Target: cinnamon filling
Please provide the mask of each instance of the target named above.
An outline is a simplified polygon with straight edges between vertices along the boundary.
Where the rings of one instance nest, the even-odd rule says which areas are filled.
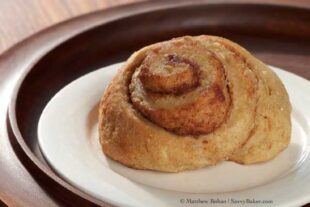
[[[160,60],[155,53],[150,53],[144,60],[141,66],[140,79],[145,89],[149,91],[154,92],[178,95],[191,90],[199,85],[199,66],[193,62],[185,58],[177,56],[176,54],[167,54]]]
[[[131,101],[136,110],[137,110],[150,121],[161,127],[176,134],[183,135],[197,135],[206,134],[212,132],[224,122],[229,111],[231,100],[229,92],[229,86],[226,81],[224,67],[217,57],[205,47],[196,41],[183,40],[181,41],[163,43],[152,50],[147,51],[144,59],[140,66],[136,68],[129,85]]]

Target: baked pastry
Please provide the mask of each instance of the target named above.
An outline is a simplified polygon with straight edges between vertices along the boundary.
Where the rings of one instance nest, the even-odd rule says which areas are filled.
[[[105,91],[100,103],[99,118],[100,143],[105,154],[111,158],[133,168],[140,169],[146,169],[169,172],[176,172],[213,165],[224,160],[230,160],[240,163],[249,164],[270,160],[288,146],[290,140],[291,126],[290,118],[291,108],[286,90],[277,76],[263,63],[254,57],[242,47],[224,38],[203,35],[194,37],[187,36],[147,46],[136,52],[130,57],[125,65],[118,73]]]

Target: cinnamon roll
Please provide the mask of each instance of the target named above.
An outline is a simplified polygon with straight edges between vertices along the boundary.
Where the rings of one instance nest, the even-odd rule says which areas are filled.
[[[224,38],[203,35],[194,37],[189,36],[178,38],[148,46],[134,53],[112,81],[105,91],[100,103],[99,120],[100,143],[105,154],[113,159],[135,169],[146,169],[169,172],[176,172],[213,165],[221,161],[228,160],[246,164],[256,163],[268,160],[274,157],[289,145],[291,126],[290,118],[291,108],[286,90],[277,76],[263,63],[254,57],[242,47]]]

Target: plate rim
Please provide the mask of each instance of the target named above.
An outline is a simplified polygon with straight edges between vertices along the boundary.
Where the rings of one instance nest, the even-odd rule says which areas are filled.
[[[72,84],[78,82],[78,81],[86,76],[90,75],[104,69],[105,68],[113,67],[115,65],[119,66],[117,65],[125,64],[125,62],[121,62],[117,63],[114,63],[95,70],[85,74],[67,84],[56,93],[49,101],[45,106],[41,115],[40,115],[37,132],[38,134],[38,140],[39,146],[41,151],[44,156],[44,158],[52,168],[55,172],[56,171],[58,175],[63,177],[64,180],[68,180],[67,182],[71,183],[78,188],[79,184],[75,183],[71,180],[67,178],[69,176],[64,176],[64,174],[53,165],[47,157],[43,149],[42,148],[42,142],[41,144],[42,138],[39,136],[41,128],[40,126],[42,123],[41,121],[42,117],[42,113],[43,115],[45,110],[46,111],[48,106],[49,106],[53,99],[56,99],[59,93],[65,89],[71,86],[72,88]],[[279,77],[278,73],[281,73],[287,76],[288,76],[296,81],[302,81],[302,84],[305,84],[306,88],[302,91],[310,90],[310,82],[306,79],[291,72],[287,71],[275,66],[268,65],[268,67],[272,68],[272,69]],[[297,197],[290,203],[286,203],[285,206],[289,206],[302,205],[310,201],[310,195],[303,194],[305,195],[301,197]],[[309,149],[306,149],[306,155],[302,156],[304,160],[309,159],[310,161]],[[307,104],[308,102],[310,105],[310,99],[306,100],[302,99],[303,104]],[[310,134],[310,127],[307,126],[306,130],[307,135]],[[113,206],[114,205],[118,205],[121,203],[117,203],[111,202]],[[200,195],[209,194],[211,194],[209,193],[199,193]],[[258,186],[263,186],[264,185],[272,182],[274,181],[269,182]],[[254,187],[248,188],[251,189],[257,187],[257,186],[252,186]],[[221,194],[220,191],[219,193],[210,193],[212,194]],[[248,189],[244,189],[240,191],[247,191]],[[305,120],[310,120],[310,114],[309,117]],[[158,189],[161,190],[166,191],[166,189]],[[184,192],[186,194],[190,194],[192,193]],[[233,193],[231,192],[222,192],[225,193]],[[310,147],[310,142],[308,141],[309,145]],[[157,187],[149,186],[155,188]],[[90,191],[88,190],[83,190],[86,191]],[[281,178],[279,179],[283,179],[285,178]],[[295,168],[294,171],[296,170]]]

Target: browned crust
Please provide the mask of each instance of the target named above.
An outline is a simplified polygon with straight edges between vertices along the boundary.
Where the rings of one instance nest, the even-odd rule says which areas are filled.
[[[152,57],[158,56],[159,46],[156,49],[156,54],[152,53],[148,54],[144,60],[141,65],[141,71],[139,77],[145,89],[150,92],[177,95],[187,92],[193,89],[199,85],[200,74],[200,70],[199,66],[194,62],[183,57],[178,56],[174,54],[166,54],[164,58],[160,61],[167,65],[172,70],[169,74],[157,73],[152,70]],[[185,69],[180,71],[175,72],[175,67],[181,66]]]
[[[138,169],[148,169],[169,172],[176,172],[213,165],[224,160],[231,160],[241,163],[247,164],[265,161],[274,157],[288,146],[290,138],[290,114],[291,110],[287,94],[280,80],[262,63],[253,57],[241,47],[223,38],[207,36],[187,37],[178,39],[192,39],[200,41],[217,57],[223,66],[224,78],[221,76],[220,80],[227,81],[223,92],[223,86],[216,81],[208,86],[210,91],[200,94],[198,103],[191,102],[189,110],[183,110],[186,115],[191,110],[198,111],[205,97],[209,97],[209,105],[226,102],[228,92],[230,100],[229,110],[223,123],[208,134],[194,134],[198,131],[193,131],[192,134],[181,135],[167,130],[141,113],[131,97],[131,92],[128,87],[134,75],[135,69],[139,67],[148,50],[154,48],[160,48],[161,44],[152,45],[142,49],[133,55],[128,61],[123,70],[119,72],[103,95],[100,105],[99,119],[100,137],[102,148],[106,155],[128,166]],[[149,93],[151,99],[166,95]],[[175,120],[181,119],[182,112],[175,116]],[[217,105],[217,109],[210,110],[215,113],[219,112]],[[163,109],[155,108],[157,113]],[[274,93],[269,94],[269,87]],[[192,125],[197,129],[200,125]],[[268,120],[262,117],[268,115]],[[181,45],[180,40],[175,43]],[[171,101],[171,105],[177,104]],[[159,115],[159,119],[165,119]],[[170,119],[171,124],[175,121]],[[190,121],[187,125],[193,124]]]

